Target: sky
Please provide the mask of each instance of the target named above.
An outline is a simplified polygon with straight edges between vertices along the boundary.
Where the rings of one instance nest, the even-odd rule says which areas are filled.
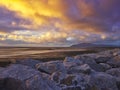
[[[83,43],[95,43],[100,44],[119,45],[120,47],[120,0],[0,0],[0,46],[69,46],[74,44]]]

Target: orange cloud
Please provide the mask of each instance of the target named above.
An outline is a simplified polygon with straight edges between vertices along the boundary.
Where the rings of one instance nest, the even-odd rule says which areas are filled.
[[[27,42],[38,43],[46,42],[51,41],[58,41],[63,38],[63,43],[66,38],[69,42],[71,40],[86,41],[92,41],[90,40],[91,38],[94,42],[94,38],[96,41],[100,39],[104,40],[108,38],[109,37],[105,35],[109,32],[112,32],[113,24],[120,22],[120,18],[119,8],[120,0],[0,0],[0,7],[4,7],[3,10],[4,13],[4,8],[8,10],[7,12],[9,16],[9,11],[12,13],[10,17],[17,17],[13,19],[6,18],[2,21],[1,19],[0,24],[0,29],[3,31],[4,28],[7,28],[6,33],[7,34],[2,34],[1,40],[8,39],[15,40],[19,40]],[[35,30],[39,32],[34,35],[32,35]],[[82,36],[80,33],[80,35],[77,33],[81,32],[82,30]],[[83,32],[87,32],[87,35],[83,34]],[[97,35],[93,38],[92,36],[93,34]],[[19,31],[23,31],[24,29],[24,34],[20,32]],[[13,30],[10,30],[9,30],[11,26]],[[25,32],[25,30],[29,31],[31,32]],[[16,18],[21,20],[17,21]],[[75,31],[80,31],[76,33]],[[15,31],[18,31],[18,32],[15,33]],[[29,34],[28,36],[25,34]],[[4,17],[4,16],[5,15],[1,16]],[[8,33],[7,32],[11,31]]]
[[[95,33],[101,32],[105,31],[109,29],[109,27],[104,20],[104,16],[101,14],[108,10],[108,12],[110,7],[111,9],[111,3],[115,3],[113,2],[115,1],[111,0],[111,2],[105,1],[97,1],[95,2],[94,0],[90,1],[84,0],[78,0],[74,1],[70,0],[33,0],[26,0],[28,1],[22,0],[0,0],[0,6],[4,6],[5,7],[11,11],[12,11],[16,12],[16,17],[20,17],[28,20],[31,21],[32,25],[27,25],[23,23],[22,23],[18,26],[29,28],[38,29],[42,26],[46,26],[51,25],[52,22],[52,20],[55,26],[58,21],[56,21],[59,20],[63,22],[63,24],[61,24],[59,28],[64,29],[70,30],[77,29],[83,30]],[[103,12],[102,13],[99,9],[103,10]],[[16,25],[13,23],[12,23],[12,24]],[[103,7],[102,5],[103,2]],[[58,19],[56,20],[54,19]]]
[[[0,32],[0,40],[9,40],[18,41],[22,41],[30,43],[40,43],[51,42],[55,42],[59,40],[60,39],[64,39],[62,38],[66,39],[67,35],[66,33],[61,32],[61,33],[53,31],[50,32],[50,31],[40,33],[33,31],[13,31],[15,32],[8,33],[4,32]]]
[[[63,7],[62,2],[62,0],[54,0],[56,1],[50,0],[35,0],[37,1],[31,0],[27,1],[21,0],[0,0],[0,5],[4,6],[8,9],[16,12],[16,15],[23,18],[31,20],[34,25],[36,25],[33,27],[41,25],[47,23],[45,24],[49,23],[48,20],[52,18],[61,18],[63,17],[63,13],[61,7]]]

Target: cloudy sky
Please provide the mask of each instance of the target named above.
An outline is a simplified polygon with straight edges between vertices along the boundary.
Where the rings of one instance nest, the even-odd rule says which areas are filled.
[[[0,46],[52,46],[69,46],[73,44],[82,43],[100,43],[105,44],[120,45],[120,0],[0,0]]]

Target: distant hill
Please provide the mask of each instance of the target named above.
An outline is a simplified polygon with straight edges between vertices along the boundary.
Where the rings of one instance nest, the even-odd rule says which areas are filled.
[[[81,44],[77,44],[70,46],[72,47],[76,47],[85,48],[89,47],[87,48],[94,47],[120,47],[120,46],[111,45],[99,44],[87,43],[79,43]]]

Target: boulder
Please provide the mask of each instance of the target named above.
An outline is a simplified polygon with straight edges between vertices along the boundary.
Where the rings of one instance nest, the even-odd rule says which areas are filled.
[[[111,69],[106,71],[106,73],[111,75],[115,77],[117,81],[117,85],[119,90],[120,90],[120,68],[113,68]]]
[[[109,64],[104,63],[100,63],[100,64],[104,71],[108,70],[112,68]]]
[[[83,64],[83,65],[72,67],[68,70],[69,75],[70,74],[81,73],[87,74],[91,73],[91,69],[92,70],[88,64]]]
[[[35,69],[30,68],[30,67],[18,64],[13,64],[8,67],[3,70],[5,71],[0,72],[0,90],[62,90],[58,87],[57,87],[55,83],[44,78],[42,76],[40,72],[35,70]]]
[[[83,62],[87,63],[91,63],[89,62],[92,61],[92,63],[96,63],[94,62],[99,63],[105,63],[110,60],[111,56],[112,55],[107,55],[103,53],[102,54],[100,53],[94,53],[92,54],[86,54],[75,56],[76,60],[77,59],[83,60],[81,59],[85,60],[85,59],[87,60]]]
[[[73,58],[82,60],[83,58],[83,60],[88,59],[84,62],[86,63],[87,62],[88,64],[89,61],[88,60],[92,61],[92,64],[95,60],[96,63],[105,63],[111,59],[112,58],[116,56],[119,56],[120,54],[120,49],[111,49],[113,50],[101,51],[103,52],[89,54],[78,55]]]
[[[114,68],[120,67],[120,55],[116,56],[109,60],[107,63],[108,64]]]
[[[111,57],[111,58],[120,54],[120,49],[116,48],[117,49],[106,50],[98,53],[98,54],[105,55],[107,57]]]
[[[53,75],[50,76],[50,80],[52,80],[56,82],[56,83],[60,83],[61,80],[65,78],[67,74],[65,73],[59,72],[55,72],[51,74]]]
[[[106,71],[106,73],[116,77],[120,77],[120,68],[113,68],[111,69]]]
[[[49,74],[51,74],[58,71],[61,72],[65,73],[66,71],[66,70],[62,62],[63,61],[50,61],[48,62],[40,63],[36,64],[36,69],[37,69],[41,72]]]
[[[60,85],[62,85],[62,89],[65,90],[85,90],[87,87],[87,83],[83,81],[85,80],[83,79],[82,75],[78,74],[79,75],[72,74],[70,75],[65,76],[67,77],[63,77],[65,78],[60,81]]]
[[[96,54],[85,54],[81,55],[78,55],[73,58],[76,59],[77,59],[84,63],[89,63],[87,64],[94,63],[95,63],[95,60],[94,60],[96,56]]]
[[[68,69],[72,67],[77,66],[82,64],[82,61],[78,60],[80,59],[75,59],[71,57],[66,57],[63,62],[63,63],[67,70]]]
[[[58,85],[62,87],[62,90],[119,90],[119,86],[117,85],[119,85],[114,77],[108,74],[100,72],[98,73],[99,72],[96,72],[92,73],[90,75],[82,74],[70,74],[65,76],[67,77],[65,77],[61,80],[60,81],[60,85]]]
[[[48,79],[50,78],[50,75],[45,73],[40,72],[42,77]]]
[[[120,55],[120,49],[114,49],[117,51],[113,51],[113,56],[117,56]]]
[[[108,57],[104,55],[97,55],[97,57],[95,59],[96,63],[105,63],[111,59],[111,57]]]
[[[73,58],[78,59],[83,63],[86,64],[88,64],[91,68],[92,69],[99,72],[103,72],[104,71],[104,67],[103,69],[102,65],[96,63],[94,59],[95,59],[96,55],[97,54],[86,54],[82,55],[78,55]]]
[[[89,87],[87,90],[119,90],[116,84],[117,83],[116,79],[112,76],[108,74],[100,72],[101,73],[95,73],[89,76],[84,78],[86,80],[87,84]]]

